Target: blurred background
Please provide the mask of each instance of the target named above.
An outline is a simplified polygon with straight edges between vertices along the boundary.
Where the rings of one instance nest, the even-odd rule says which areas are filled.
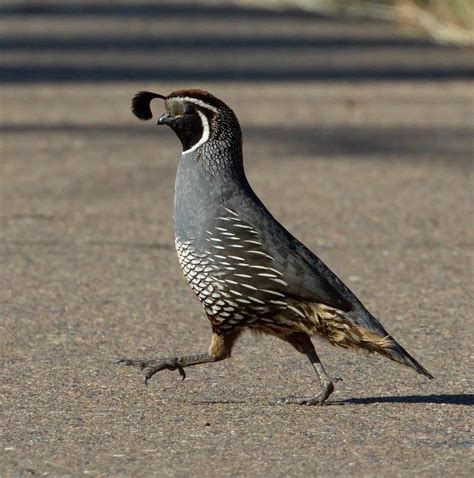
[[[469,0],[390,0],[91,1],[0,1],[1,262],[0,333],[3,367],[1,476],[25,476],[24,469],[52,476],[156,476],[158,470],[174,470],[174,476],[259,476],[350,475],[351,468],[362,475],[405,476],[464,476],[469,467],[468,386],[472,338],[466,329],[472,310],[473,183],[472,170],[474,127],[473,2]],[[268,398],[314,391],[315,379],[304,359],[276,340],[243,337],[231,361],[193,370],[182,385],[173,374],[164,374],[144,390],[139,371],[119,369],[108,361],[117,356],[161,356],[207,350],[210,330],[200,306],[183,279],[175,257],[172,218],[174,177],[180,154],[179,142],[170,130],[135,119],[129,110],[132,96],[141,89],[166,94],[178,88],[203,86],[234,108],[243,127],[245,162],[250,182],[275,216],[325,261],[438,380],[429,383],[397,365],[319,344],[318,350],[330,373],[345,377],[332,398],[344,403],[318,412],[266,406]],[[151,105],[157,119],[164,106],[156,100]]]
[[[437,45],[431,39],[446,44],[472,44],[474,40],[474,6],[470,0],[389,0],[381,1],[349,0],[265,0],[176,2],[116,1],[79,1],[57,2],[40,0],[23,2],[6,0],[0,5],[2,59],[0,65],[0,79],[5,82],[113,82],[131,80],[168,81],[228,81],[379,80],[383,79],[422,80],[441,80],[469,77],[472,72],[471,52]]]

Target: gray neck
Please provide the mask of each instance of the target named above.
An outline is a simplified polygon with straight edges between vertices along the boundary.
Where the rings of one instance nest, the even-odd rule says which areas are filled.
[[[175,187],[175,206],[174,215],[176,235],[183,240],[199,239],[209,227],[217,209],[229,200],[233,195],[238,194],[247,183],[241,161],[232,162],[222,159],[227,157],[228,152],[220,150],[219,145],[214,142],[214,149],[207,144],[197,150],[182,155],[178,168]],[[215,158],[214,161],[207,158]]]
[[[242,150],[242,142],[240,129],[236,129],[231,133],[228,131],[206,142],[195,151],[190,153],[205,171],[206,174],[212,178],[216,178],[221,182],[231,182],[245,177],[243,165]]]

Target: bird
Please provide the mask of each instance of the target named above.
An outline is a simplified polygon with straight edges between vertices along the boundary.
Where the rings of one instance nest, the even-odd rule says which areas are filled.
[[[158,99],[164,100],[165,110],[156,124],[169,126],[181,141],[182,152],[176,175],[174,205],[175,245],[182,272],[200,301],[211,324],[212,336],[208,352],[160,359],[119,359],[119,363],[145,369],[145,384],[156,373],[163,370],[176,370],[185,379],[185,368],[200,364],[217,362],[229,358],[235,344],[245,330],[274,336],[288,343],[310,360],[321,386],[316,394],[309,396],[291,396],[276,400],[279,404],[322,405],[334,390],[334,379],[325,370],[311,339],[320,336],[332,345],[376,353],[406,366],[431,379],[432,375],[395,340],[346,285],[310,250],[285,229],[272,215],[250,186],[244,170],[241,128],[237,117],[229,106],[207,91],[197,88],[176,90],[167,96],[147,91],[139,91],[132,99],[132,113],[141,120],[152,119],[151,100]]]

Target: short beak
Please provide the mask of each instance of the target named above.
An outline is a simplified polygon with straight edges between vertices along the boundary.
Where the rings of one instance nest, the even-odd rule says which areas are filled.
[[[159,118],[157,124],[158,125],[167,125],[173,122],[174,120],[174,118],[168,113],[163,113]]]

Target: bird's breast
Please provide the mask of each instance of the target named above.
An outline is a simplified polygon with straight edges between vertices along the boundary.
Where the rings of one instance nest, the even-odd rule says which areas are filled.
[[[178,168],[175,186],[174,209],[174,217],[176,237],[182,241],[194,241],[199,243],[208,222],[212,219],[217,203],[211,190],[211,185],[200,169],[196,160],[183,156]]]

